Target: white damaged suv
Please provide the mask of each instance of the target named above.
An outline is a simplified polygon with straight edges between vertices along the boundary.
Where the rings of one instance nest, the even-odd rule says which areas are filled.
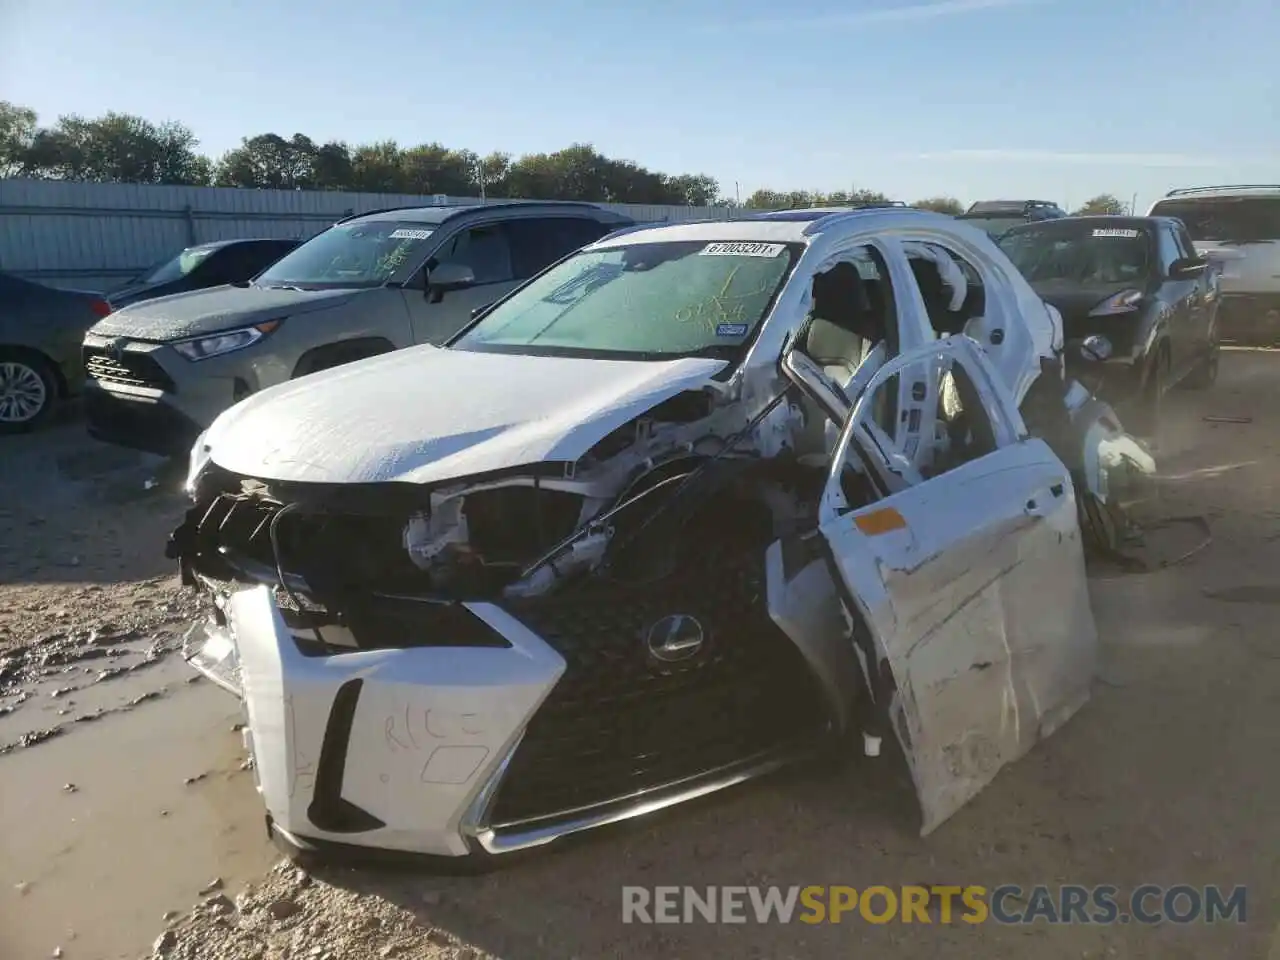
[[[210,617],[187,638],[192,664],[244,699],[259,785],[275,836],[290,850],[376,850],[483,859],[679,803],[861,736],[872,754],[889,731],[903,743],[929,832],[1086,702],[1096,651],[1072,472],[1046,441],[1062,419],[1061,322],[983,232],[945,216],[905,209],[803,211],[619,231],[569,256],[487,309],[446,346],[410,348],[269,389],[224,412],[196,444],[187,486],[195,504],[169,542],[186,581],[210,593]]]

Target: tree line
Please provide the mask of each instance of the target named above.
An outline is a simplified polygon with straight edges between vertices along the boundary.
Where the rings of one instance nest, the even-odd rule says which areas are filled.
[[[196,133],[177,121],[153,122],[139,116],[113,112],[94,118],[66,114],[44,127],[33,110],[0,99],[0,176],[76,181],[390,193],[702,206],[734,206],[739,198],[723,196],[717,179],[705,174],[669,174],[652,171],[632,161],[607,158],[588,143],[575,143],[559,151],[518,156],[497,152],[483,155],[430,142],[406,148],[391,140],[357,146],[340,141],[318,142],[299,132],[287,137],[273,132],[254,135],[216,159],[199,153]],[[889,201],[882,192],[864,189],[830,192],[761,190],[746,197],[743,207],[767,209]],[[965,209],[957,198],[941,196],[918,200],[913,206],[956,215]],[[1125,212],[1123,203],[1105,194],[1086,203],[1079,212]]]

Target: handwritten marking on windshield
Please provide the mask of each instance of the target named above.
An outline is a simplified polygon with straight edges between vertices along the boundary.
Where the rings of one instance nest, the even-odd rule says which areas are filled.
[[[762,283],[757,289],[731,298],[729,292],[741,267],[736,265],[727,276],[719,292],[707,300],[678,309],[672,318],[678,323],[699,321],[705,324],[708,330],[714,330],[717,336],[733,336],[739,334],[721,333],[721,327],[730,326],[749,327],[746,312],[746,302],[767,292],[767,283]]]

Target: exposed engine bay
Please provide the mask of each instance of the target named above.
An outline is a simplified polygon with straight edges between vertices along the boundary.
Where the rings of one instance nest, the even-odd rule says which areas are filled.
[[[742,429],[738,405],[719,405],[714,390],[681,393],[605,437],[580,461],[424,489],[413,485],[288,484],[235,476],[212,466],[200,476],[186,522],[173,536],[169,553],[182,561],[188,583],[271,582],[302,624],[323,629],[326,643],[347,633],[355,647],[377,647],[386,639],[370,628],[372,611],[410,602],[444,606],[461,601],[517,601],[569,589],[587,577],[662,579],[689,547],[695,529],[720,540],[744,525],[766,530],[764,538],[750,544],[756,550],[812,524],[827,470],[807,465],[795,453],[795,438],[809,413],[781,395]]]

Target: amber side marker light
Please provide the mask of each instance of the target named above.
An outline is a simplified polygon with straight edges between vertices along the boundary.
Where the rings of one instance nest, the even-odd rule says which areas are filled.
[[[865,534],[872,536],[884,534],[895,530],[907,528],[907,524],[901,513],[894,508],[886,508],[856,516],[855,523],[859,530]]]

